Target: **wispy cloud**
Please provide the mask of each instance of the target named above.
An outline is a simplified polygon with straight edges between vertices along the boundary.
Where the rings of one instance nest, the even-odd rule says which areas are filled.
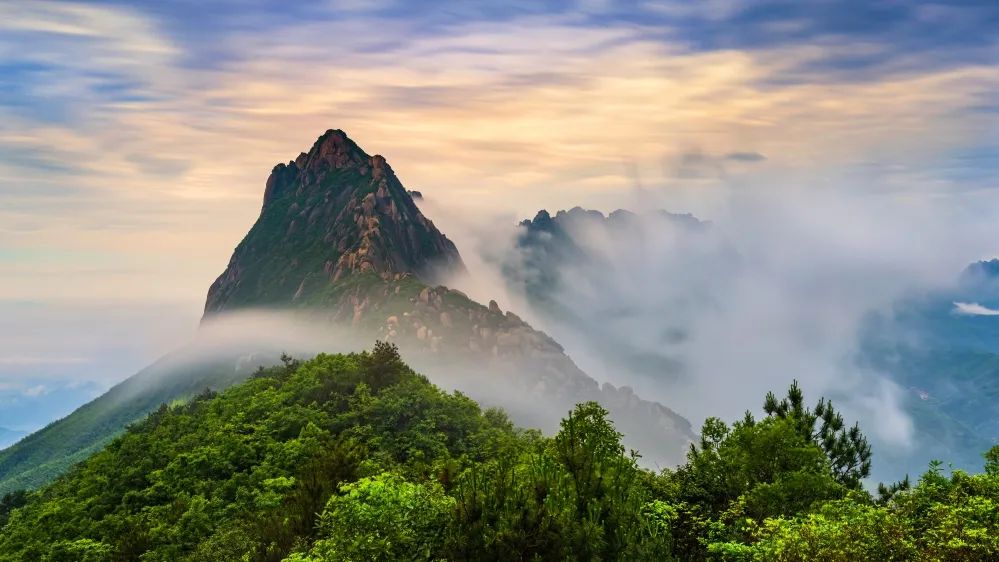
[[[49,389],[44,385],[39,384],[25,389],[23,392],[25,396],[32,397],[38,397],[43,395],[47,393]]]
[[[959,315],[982,316],[995,316],[999,315],[999,310],[990,308],[976,303],[954,302],[954,312]]]
[[[582,3],[557,12],[520,2],[489,9],[464,4],[447,9],[391,1],[360,10],[354,2],[292,7],[265,2],[193,8],[183,3],[127,8],[120,5],[40,2],[25,6],[0,5],[0,54],[3,58],[0,137],[0,244],[5,249],[109,253],[119,259],[84,271],[66,265],[61,283],[57,263],[0,263],[0,292],[7,297],[145,297],[151,292],[197,302],[258,210],[263,181],[275,162],[292,158],[328,126],[345,129],[369,150],[384,153],[408,185],[470,204],[529,215],[542,206],[612,206],[639,184],[665,193],[678,205],[713,204],[722,196],[707,189],[722,182],[766,185],[778,177],[811,188],[860,172],[864,188],[888,187],[911,197],[962,197],[961,193],[993,187],[990,173],[966,174],[961,169],[992,164],[955,157],[994,142],[999,114],[982,106],[999,87],[999,67],[981,54],[995,48],[984,39],[933,37],[938,45],[953,46],[951,58],[913,65],[910,43],[941,17],[968,31],[976,22],[961,10],[880,10],[878,27],[862,26],[797,3]],[[987,8],[978,17],[991,22]]]

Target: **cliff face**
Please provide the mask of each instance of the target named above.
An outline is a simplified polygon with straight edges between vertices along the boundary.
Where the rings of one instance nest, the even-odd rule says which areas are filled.
[[[382,156],[369,156],[340,130],[329,130],[318,139],[309,152],[300,154],[294,161],[276,166],[267,180],[260,217],[236,249],[226,270],[210,287],[205,309],[205,315],[251,306],[285,306],[318,298],[335,283],[355,273],[373,273],[385,278],[408,274],[427,281],[464,267],[455,246],[419,210],[410,195]]]

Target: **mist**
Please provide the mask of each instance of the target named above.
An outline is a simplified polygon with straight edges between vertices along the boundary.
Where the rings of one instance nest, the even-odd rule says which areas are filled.
[[[517,245],[524,228],[508,215],[477,209],[453,210],[431,198],[421,204],[454,239],[473,272],[451,282],[478,299],[497,298],[560,342],[583,370],[598,380],[633,387],[640,396],[670,406],[698,426],[708,415],[734,421],[746,411],[760,412],[766,392],[783,393],[794,378],[800,382],[810,403],[822,396],[831,398],[850,423],[856,419],[879,451],[910,453],[915,447],[912,421],[901,405],[905,391],[892,382],[891,373],[873,370],[859,361],[862,327],[872,313],[890,318],[899,299],[952,288],[968,263],[996,254],[995,205],[972,192],[915,189],[904,195],[878,182],[826,180],[818,185],[718,181],[696,193],[691,188],[636,189],[601,209],[606,214],[621,207],[638,213],[626,226],[609,226],[615,221],[584,215],[563,224],[573,243],[584,250],[583,258],[560,260]],[[541,305],[527,293],[531,280],[552,272],[537,271],[539,265],[556,268],[558,286]],[[710,222],[698,228],[650,210],[687,211],[693,208],[698,219]],[[988,315],[991,311],[958,303],[960,312]]]
[[[111,391],[111,400],[126,401],[136,397],[146,400],[150,389],[163,395],[192,396],[208,387],[219,390],[244,379],[260,368],[280,364],[283,354],[299,359],[309,359],[320,353],[353,353],[371,349],[376,340],[376,335],[331,322],[323,311],[295,309],[246,309],[221,314],[205,321],[189,343],[170,353]],[[521,360],[483,355],[466,355],[434,352],[412,340],[402,339],[397,342],[402,358],[409,366],[445,391],[458,391],[474,399],[484,408],[501,408],[518,426],[538,429],[548,434],[556,433],[560,422],[577,403],[596,399],[610,410],[629,447],[641,451],[643,464],[651,468],[674,466],[680,462],[693,435],[689,427],[669,428],[650,426],[650,418],[628,408],[648,408],[629,393],[607,393],[592,381],[572,380],[562,386],[539,390],[539,384],[551,367],[544,362],[525,357]]]
[[[0,406],[0,427],[28,432],[39,429],[106,391],[109,387],[146,366],[158,357],[190,339],[197,325],[199,304],[159,300],[156,294],[145,300],[76,299],[16,300],[0,300]]]

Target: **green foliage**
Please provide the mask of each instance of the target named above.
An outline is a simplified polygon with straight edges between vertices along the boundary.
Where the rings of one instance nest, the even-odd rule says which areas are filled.
[[[877,491],[878,493],[878,503],[885,504],[889,502],[898,494],[911,488],[911,483],[907,474],[903,480],[887,485],[883,483],[879,483]]]
[[[747,521],[760,522],[767,518],[784,516],[810,510],[814,503],[843,497],[847,489],[837,482],[820,447],[802,435],[794,421],[778,417],[770,417],[758,422],[748,416],[730,428],[718,419],[710,419],[705,422],[700,447],[691,447],[687,464],[663,476],[673,482],[670,498],[678,510],[675,532],[679,552],[686,559],[704,559],[709,556],[704,547],[707,536],[725,543],[747,539],[742,525]]]
[[[28,500],[28,492],[24,490],[18,490],[4,494],[0,501],[0,529],[4,526],[9,518],[11,511],[17,508],[24,506]]]
[[[999,445],[993,447],[983,455],[985,459],[985,464],[984,468],[986,473],[990,475],[999,476]]]
[[[0,452],[0,494],[22,489],[33,489],[50,482],[73,466],[101,450],[130,424],[139,421],[162,404],[193,396],[207,388],[224,388],[243,378],[246,374],[234,372],[232,363],[225,361],[203,363],[193,367],[184,364],[188,361],[179,354],[162,359],[61,420],[56,421]]]
[[[425,478],[436,464],[451,460],[461,467],[464,457],[502,433],[515,440],[514,429],[503,419],[484,414],[465,396],[444,394],[404,366],[392,348],[381,346],[373,353],[320,357],[304,363],[291,362],[263,372],[220,395],[204,394],[181,406],[161,408],[55,483],[29,497],[26,505],[13,510],[0,538],[0,560],[78,559],[86,555],[128,560],[280,560],[297,547],[312,542],[318,514],[343,483],[390,469],[415,478]]]
[[[876,505],[854,497],[826,503],[814,512],[790,518],[769,519],[752,531],[752,544],[742,546],[745,560],[811,561],[898,560],[950,561],[959,560],[995,560],[999,555],[999,481],[993,473],[971,476],[958,471],[946,478],[936,466],[926,473],[914,489],[900,492],[886,505]],[[711,551],[722,551],[727,545],[712,544]]]
[[[670,495],[678,514],[674,531],[677,552],[685,559],[744,559],[756,529],[767,521],[811,512],[827,502],[843,499],[850,490],[860,490],[860,481],[870,470],[870,448],[857,425],[847,430],[842,417],[827,400],[821,399],[813,409],[807,407],[796,380],[790,387],[786,398],[779,401],[772,392],[767,395],[764,404],[767,417],[757,422],[750,413],[730,427],[717,418],[709,418],[703,426],[700,446],[691,446],[687,464],[664,476],[673,482]]]
[[[859,489],[862,479],[870,475],[871,463],[871,447],[860,431],[859,424],[846,429],[842,416],[834,408],[831,402],[821,398],[812,410],[807,409],[804,404],[803,394],[796,379],[789,388],[787,397],[778,402],[772,391],[765,399],[764,410],[768,415],[790,420],[795,428],[807,439],[812,440],[821,447],[827,457],[836,480],[847,486]]]
[[[340,560],[347,561],[388,560],[432,560],[439,552],[447,525],[456,501],[445,494],[440,484],[435,482],[418,484],[405,481],[399,474],[384,473],[342,486],[339,495],[331,497],[321,517],[319,533],[321,539],[316,542],[307,555],[296,555],[288,559],[298,561]]]
[[[382,388],[399,382],[401,375],[409,371],[408,367],[403,363],[396,345],[388,342],[377,341],[372,352],[362,357],[362,365],[369,377],[369,384],[376,388]]]
[[[492,560],[529,559],[552,560],[581,559],[604,560],[669,559],[669,522],[672,515],[668,506],[654,500],[642,477],[651,476],[638,468],[633,457],[625,455],[618,433],[607,418],[607,412],[594,402],[578,406],[562,423],[561,430],[553,439],[538,443],[518,456],[504,455],[467,471],[455,491],[458,513],[449,539],[448,558],[454,560]]]
[[[799,505],[778,515],[746,518],[746,495],[733,503],[729,510],[701,527],[702,534],[696,538],[705,548],[700,554],[703,558],[725,560],[792,561],[916,560],[937,561],[968,560],[993,560],[999,557],[999,477],[994,464],[999,448],[993,448],[986,456],[986,473],[972,476],[960,471],[944,476],[940,462],[933,463],[914,488],[907,478],[893,485],[879,487],[879,500],[875,503],[866,492],[852,491],[837,499],[817,500],[809,506]],[[816,486],[805,486],[796,495],[814,493]]]
[[[784,401],[766,398],[767,418],[757,421],[749,414],[731,425],[710,417],[684,465],[658,474],[641,468],[601,406],[591,402],[576,406],[553,437],[516,429],[501,411],[482,410],[466,396],[442,392],[404,365],[395,347],[381,342],[369,353],[318,357],[304,363],[285,357],[280,367],[262,370],[245,382],[218,395],[210,390],[160,408],[54,483],[38,491],[9,493],[0,500],[0,560],[87,561],[266,561],[311,562],[385,560],[775,560],[779,561],[926,560],[999,560],[999,446],[986,453],[984,474],[946,473],[935,462],[914,486],[907,480],[881,488],[877,502],[855,484],[869,458],[862,434],[845,429],[841,418],[825,400],[808,410],[795,384]]]

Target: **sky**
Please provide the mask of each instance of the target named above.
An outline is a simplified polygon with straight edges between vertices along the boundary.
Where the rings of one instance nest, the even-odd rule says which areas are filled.
[[[33,427],[89,398],[187,339],[196,326],[207,289],[259,212],[264,183],[273,165],[293,159],[328,128],[341,128],[368,152],[384,154],[404,183],[455,209],[500,214],[512,223],[543,208],[659,206],[713,220],[731,207],[734,193],[786,188],[796,195],[843,190],[877,198],[878,205],[938,209],[956,224],[987,220],[995,207],[999,146],[999,3],[984,1],[684,1],[427,2],[335,0],[307,3],[255,1],[61,2],[14,0],[0,6],[0,426]]]

